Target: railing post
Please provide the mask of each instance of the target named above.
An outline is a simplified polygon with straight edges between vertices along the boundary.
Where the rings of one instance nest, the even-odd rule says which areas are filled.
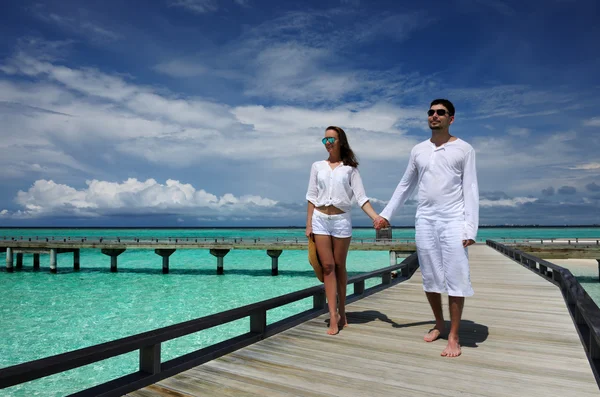
[[[144,347],[140,349],[140,355],[139,362],[140,364],[139,369],[141,372],[153,375],[159,373],[161,368],[161,344],[160,343],[153,345]]]
[[[381,277],[382,279],[381,284],[383,285],[387,285],[391,284],[392,278],[391,272],[387,272],[389,273],[383,273]]]
[[[363,280],[359,281],[354,283],[354,293],[357,294],[363,294],[365,289],[365,281]]]
[[[322,290],[314,295],[313,296],[313,308],[316,309],[322,309],[326,307],[326,297],[325,292],[326,291]]]
[[[409,266],[405,266],[400,269],[402,277],[409,277],[410,270]]]
[[[260,312],[254,313],[250,315],[250,332],[253,333],[264,334],[266,327],[266,310],[261,310]]]

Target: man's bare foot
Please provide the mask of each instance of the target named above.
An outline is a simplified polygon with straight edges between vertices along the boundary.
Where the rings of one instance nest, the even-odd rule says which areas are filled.
[[[429,331],[424,337],[424,341],[428,342],[432,342],[440,338],[441,334],[443,330],[436,328],[435,327]]]
[[[461,347],[457,338],[448,338],[448,344],[441,354],[441,356],[448,357],[457,357],[461,355]]]
[[[340,321],[340,315],[338,314],[336,314],[336,321],[332,321],[331,317],[330,319],[330,323],[329,327],[327,331],[327,334],[331,335],[335,335],[339,333],[339,330],[338,325]]]

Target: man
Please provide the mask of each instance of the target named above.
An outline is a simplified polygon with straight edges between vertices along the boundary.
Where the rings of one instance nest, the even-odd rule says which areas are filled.
[[[479,199],[474,150],[468,143],[450,134],[449,127],[454,121],[455,109],[452,103],[445,99],[432,100],[428,114],[428,123],[432,133],[431,138],[414,146],[411,152],[408,166],[389,203],[374,222],[375,228],[389,227],[389,221],[396,209],[410,197],[415,187],[418,187],[418,203],[415,223],[417,252],[423,279],[423,287],[435,317],[436,325],[424,337],[425,342],[433,342],[446,332],[442,308],[441,293],[448,293],[451,322],[447,346],[440,355],[448,357],[460,356],[459,329],[465,297],[472,296],[473,292],[470,281],[467,247],[475,243],[478,226],[479,208]]]

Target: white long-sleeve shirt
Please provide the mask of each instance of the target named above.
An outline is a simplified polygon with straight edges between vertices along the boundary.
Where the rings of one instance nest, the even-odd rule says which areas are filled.
[[[341,164],[332,170],[328,162],[324,160],[312,163],[306,199],[312,203],[317,207],[332,205],[345,212],[350,212],[352,204],[352,198],[355,197],[356,201],[361,208],[369,199],[366,195],[360,174],[357,168]]]
[[[437,148],[429,139],[414,146],[411,152],[408,166],[391,199],[380,215],[389,221],[399,206],[403,204],[411,195],[414,189],[418,186],[418,203],[416,217],[433,220],[455,220],[459,219],[464,221],[464,228],[463,239],[475,239],[478,231],[479,213],[479,196],[476,172],[475,152],[471,145],[460,139],[456,139]]]

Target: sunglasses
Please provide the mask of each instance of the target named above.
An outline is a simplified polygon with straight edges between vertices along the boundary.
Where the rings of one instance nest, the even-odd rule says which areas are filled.
[[[438,116],[445,116],[448,112],[444,109],[429,109],[427,113],[429,117],[430,117],[437,113]]]
[[[326,137],[322,139],[322,142],[324,145],[328,143],[333,144],[335,143],[336,139],[335,137]]]

